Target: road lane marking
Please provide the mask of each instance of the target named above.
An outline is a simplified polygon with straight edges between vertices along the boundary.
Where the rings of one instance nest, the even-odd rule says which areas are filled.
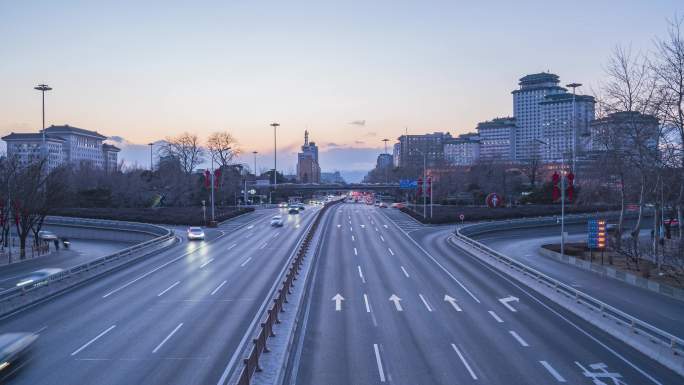
[[[214,260],[214,258],[211,258],[205,262],[201,265],[200,264],[200,269],[205,267],[206,266]]]
[[[245,265],[251,261],[252,257],[248,257],[245,261],[240,264],[240,267],[244,267]]]
[[[236,246],[238,244],[233,244],[226,249],[229,250],[230,250]]]
[[[509,296],[507,297],[498,299],[498,301],[511,311],[513,312],[517,312],[517,311],[513,306],[508,303],[511,302],[519,302],[519,298],[513,296]]]
[[[363,283],[366,283],[364,276],[362,272],[362,270],[359,264],[358,266],[357,264],[359,275]]]
[[[345,300],[343,296],[339,293],[336,294],[336,295],[331,298],[331,300],[335,302],[335,311],[341,311],[342,309],[342,301],[344,301]]]
[[[247,238],[251,237],[252,233],[249,233],[244,237]]]
[[[457,354],[473,380],[477,380],[478,378],[465,359],[465,358],[456,345],[452,343],[451,345],[454,350]]]
[[[227,283],[227,280],[225,280],[220,284],[212,291],[210,295],[214,296],[213,295],[219,290]]]
[[[268,242],[264,242],[259,248],[259,249],[263,249],[267,246]]]
[[[159,297],[163,295],[170,290],[180,283],[180,281],[177,281],[170,286],[161,292],[157,295]]]
[[[389,253],[393,256],[395,255],[391,248],[388,248]]]
[[[280,232],[276,232],[273,237],[273,239],[277,238],[280,234]]]
[[[421,293],[419,296],[422,301],[426,307],[429,312],[432,312],[433,310],[430,306],[426,300]]]
[[[357,255],[358,255],[357,250],[354,246],[354,254]]]
[[[380,382],[385,382],[385,376],[380,356],[379,349],[377,344],[374,344],[374,349],[376,361],[380,378]]]
[[[367,294],[364,293],[363,296],[364,296],[364,300],[367,313],[370,313],[371,311],[368,299]]]
[[[107,329],[105,330],[89,341],[73,352],[72,351],[71,356],[73,356],[77,354],[86,348],[100,338],[116,327],[116,325],[112,325]]]
[[[180,323],[177,327],[162,340],[159,345],[158,344],[152,352],[153,353],[157,353],[158,350],[175,334],[183,325],[183,323]]]
[[[355,238],[353,234],[351,237],[352,241],[355,241]]]
[[[49,327],[46,325],[35,331],[34,330],[34,334],[38,334],[44,331]]]
[[[504,321],[493,311],[488,311],[489,314],[499,323],[503,323]]]
[[[539,362],[558,382],[566,382],[566,381],[548,362],[544,361],[539,361]]]
[[[250,225],[246,228],[249,229],[255,228],[254,227],[254,225]]]
[[[508,332],[517,340],[520,345],[524,347],[528,347],[529,345],[526,341],[521,338],[515,331],[511,330]]]
[[[445,294],[444,299],[444,301],[450,303],[455,310],[459,312],[463,311],[462,310],[457,303],[456,299],[452,297],[447,294]]]
[[[380,238],[382,242],[385,242],[385,240],[383,236],[381,235],[380,234]]]
[[[410,278],[409,274],[408,273],[404,267],[402,266],[400,266],[401,269],[406,277],[406,278]]]
[[[379,230],[376,226],[375,228],[375,231],[378,232],[379,232]]]
[[[350,228],[350,232],[353,232],[353,230],[351,226]]]
[[[416,241],[405,231],[394,222],[390,222],[394,224],[397,229],[405,234],[407,239],[408,239],[417,247],[427,256],[443,271],[464,290],[468,293],[470,297],[478,303],[481,303],[479,299],[469,290],[452,274],[429,253]]]
[[[386,225],[382,225],[387,229],[389,227],[385,224]]]

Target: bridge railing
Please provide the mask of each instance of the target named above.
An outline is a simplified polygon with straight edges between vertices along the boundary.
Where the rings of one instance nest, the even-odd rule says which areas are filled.
[[[514,227],[537,227],[545,224],[552,223],[553,219],[543,218],[532,219],[490,222],[463,226],[455,231],[455,237],[483,254],[531,278],[553,290],[573,300],[577,303],[585,305],[603,317],[612,319],[616,324],[626,328],[633,333],[643,335],[649,338],[652,342],[667,346],[672,350],[673,354],[680,355],[684,350],[684,340],[620,310],[581,291],[549,276],[527,265],[489,247],[469,237],[475,234],[481,234],[485,232],[510,229]],[[572,220],[576,222],[585,221],[593,215],[574,215]]]

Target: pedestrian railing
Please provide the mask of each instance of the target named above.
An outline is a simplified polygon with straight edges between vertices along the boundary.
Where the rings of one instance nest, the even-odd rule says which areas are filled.
[[[684,353],[684,340],[622,311],[599,300],[573,287],[548,276],[541,272],[501,253],[467,236],[492,231],[495,225],[499,229],[510,229],[512,225],[518,225],[522,223],[532,226],[534,220],[524,220],[506,221],[467,225],[456,230],[455,237],[485,255],[531,278],[580,304],[584,304],[605,318],[611,319],[618,325],[625,327],[633,333],[645,336],[655,343],[670,347],[673,353],[677,355]],[[537,225],[543,224],[545,219],[537,219]],[[585,221],[587,216],[583,216]]]
[[[283,305],[288,302],[287,297],[291,292],[292,287],[297,279],[303,262],[315,233],[324,214],[329,207],[341,201],[332,201],[325,204],[322,209],[318,212],[316,217],[297,247],[297,251],[288,268],[284,279],[273,300],[273,304],[267,309],[264,321],[260,323],[257,336],[252,341],[253,343],[246,358],[244,358],[242,367],[237,381],[237,385],[249,385],[255,372],[260,371],[259,360],[262,353],[269,351],[267,344],[267,338],[275,336],[273,329],[274,325],[280,323],[278,316],[284,310]]]

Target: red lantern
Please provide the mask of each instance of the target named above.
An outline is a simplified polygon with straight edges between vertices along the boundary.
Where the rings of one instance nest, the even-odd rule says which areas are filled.
[[[552,193],[552,200],[555,201],[559,199],[560,195],[560,190],[558,186],[560,180],[560,176],[556,171],[552,176],[552,182],[553,186]]]
[[[217,188],[218,188],[219,184],[219,182],[221,175],[221,171],[220,169],[216,169],[215,171],[214,169],[214,187]]]
[[[211,186],[210,182],[211,174],[209,170],[205,170],[204,175],[204,184],[205,188],[209,188]]]

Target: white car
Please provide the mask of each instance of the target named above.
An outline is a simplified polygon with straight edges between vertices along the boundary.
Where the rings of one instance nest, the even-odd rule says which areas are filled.
[[[281,227],[284,225],[284,221],[282,217],[279,215],[272,217],[270,224],[274,227]]]
[[[49,241],[53,241],[57,239],[58,239],[57,235],[50,231],[44,230],[42,230],[38,232],[38,237],[43,240]]]
[[[204,240],[205,236],[204,232],[201,227],[189,227],[187,231],[187,236],[188,240]]]
[[[47,268],[38,270],[31,273],[27,276],[22,279],[15,285],[19,287],[31,284],[41,281],[50,276],[59,273],[63,271],[63,269],[57,268]]]

